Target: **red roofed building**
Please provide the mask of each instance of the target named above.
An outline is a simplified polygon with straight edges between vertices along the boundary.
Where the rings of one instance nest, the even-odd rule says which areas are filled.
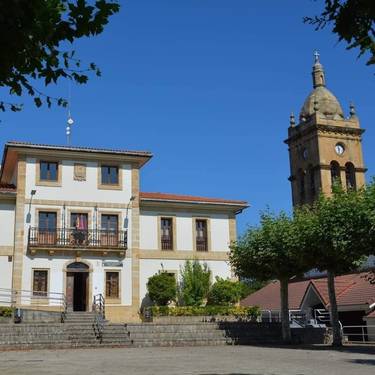
[[[344,275],[335,277],[335,288],[340,320],[343,325],[363,325],[363,319],[366,315],[371,318],[375,318],[375,285],[370,283],[366,278],[367,272],[357,273]],[[290,282],[289,287],[289,309],[301,311],[306,316],[308,320],[315,319],[320,316],[317,310],[330,310],[326,276],[321,278],[309,279],[300,281]],[[278,281],[273,281],[261,289],[251,294],[240,302],[242,306],[258,306],[263,310],[266,317],[268,310],[274,316],[279,314],[280,308],[280,286]],[[322,322],[328,320],[321,317]]]

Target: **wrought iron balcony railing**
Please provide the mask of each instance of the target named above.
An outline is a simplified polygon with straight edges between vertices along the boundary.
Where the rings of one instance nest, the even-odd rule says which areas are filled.
[[[116,249],[127,250],[127,231],[123,231],[95,229],[83,229],[67,228],[45,229],[33,227],[29,229],[28,242],[29,247],[64,248],[95,248]]]

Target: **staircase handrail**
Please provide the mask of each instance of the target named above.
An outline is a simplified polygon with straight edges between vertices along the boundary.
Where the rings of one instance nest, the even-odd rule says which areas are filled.
[[[94,327],[97,333],[97,337],[102,343],[104,327],[105,319],[105,300],[103,295],[102,294],[98,294],[93,296],[93,303],[92,310],[93,310],[95,314],[94,323]]]

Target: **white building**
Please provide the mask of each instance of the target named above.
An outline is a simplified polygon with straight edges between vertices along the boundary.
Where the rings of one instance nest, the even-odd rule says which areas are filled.
[[[207,263],[213,275],[228,278],[232,276],[230,267],[227,261],[230,242],[236,239],[236,215],[248,206],[244,201],[216,199],[156,193],[140,193],[140,169],[153,156],[148,152],[110,150],[75,147],[40,145],[20,142],[10,142],[5,145],[0,175],[0,287],[3,291],[12,290],[18,293],[17,305],[27,309],[35,307],[54,310],[59,303],[52,296],[65,296],[70,310],[90,311],[94,296],[100,294],[105,297],[106,317],[113,321],[136,320],[140,306],[148,303],[146,285],[149,277],[162,269],[178,274],[186,259],[198,259]]]

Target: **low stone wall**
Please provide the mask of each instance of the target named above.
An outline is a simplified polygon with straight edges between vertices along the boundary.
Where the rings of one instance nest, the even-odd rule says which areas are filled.
[[[10,317],[6,317],[0,316],[0,324],[11,324],[12,322],[12,318]]]
[[[251,322],[248,320],[244,319],[233,316],[226,316],[216,315],[214,316],[157,316],[152,318],[152,323],[169,324],[188,324],[192,323],[213,322]]]
[[[38,322],[39,323],[57,323],[61,322],[61,314],[60,312],[50,311],[43,311],[35,310],[21,309],[22,321],[24,323]]]
[[[261,323],[255,322],[245,321],[232,316],[162,316],[153,318],[153,325],[157,324],[174,325],[183,325],[196,324],[206,322],[216,323],[220,329],[226,332],[227,337],[233,337],[238,344],[282,344],[282,332],[280,323],[271,323],[265,322]],[[292,344],[303,344],[307,345],[314,344],[324,344],[325,332],[325,328],[319,328],[308,327],[304,328],[292,328]]]

